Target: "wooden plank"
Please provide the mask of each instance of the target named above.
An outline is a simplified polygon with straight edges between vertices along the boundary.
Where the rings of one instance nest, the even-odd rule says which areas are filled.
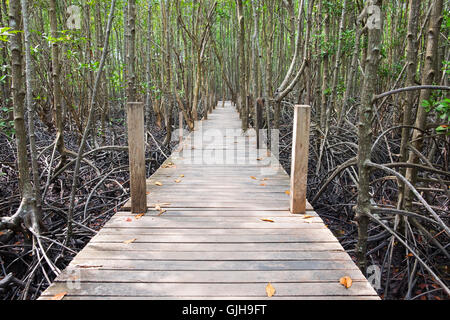
[[[102,249],[102,247],[89,246],[76,257],[80,259],[121,260],[197,260],[206,261],[223,260],[257,261],[276,260],[280,261],[289,260],[303,260],[308,261],[321,260],[344,261],[352,261],[345,251],[308,251],[267,252],[263,255],[259,252],[182,252],[160,251],[107,251]]]
[[[102,297],[115,296],[119,297],[130,296],[161,297],[194,296],[206,297],[211,296],[222,297],[227,300],[229,297],[242,296],[257,298],[267,297],[265,288],[266,284],[261,283],[255,284],[242,283],[236,284],[209,284],[171,283],[172,284],[159,283],[81,283],[79,288],[68,289],[66,283],[58,283],[53,284],[45,293],[44,296],[51,296],[63,292],[70,292],[70,295],[75,295],[80,296],[87,295],[104,296]],[[347,289],[336,281],[336,283],[272,283],[276,291],[276,297],[283,297],[328,296],[366,296],[375,295],[372,287],[366,282],[355,282],[351,288]]]
[[[174,208],[166,207],[167,210],[164,214],[165,217],[175,216],[178,217],[188,216],[195,217],[252,217],[263,218],[272,217],[276,218],[277,217],[296,218],[296,216],[292,216],[288,211],[259,211],[237,210],[184,210],[180,211],[178,208]],[[118,217],[122,216],[131,217],[136,216],[129,212],[119,212],[114,216]],[[156,216],[160,213],[153,210],[149,210],[146,215],[149,216]],[[318,217],[317,213],[313,211],[308,211],[307,215]]]
[[[104,270],[95,270],[70,268],[65,271],[57,278],[56,282],[72,281],[75,274],[84,282],[144,283],[263,283],[274,282],[281,283],[285,282],[292,283],[296,282],[311,283],[338,282],[341,277],[348,276],[356,282],[366,281],[366,279],[359,270],[295,270],[290,272],[282,271],[269,271],[265,272],[253,271],[191,271],[187,273],[183,271],[156,271]]]
[[[326,260],[304,261],[261,261],[257,260],[253,261],[231,261],[227,260],[221,261],[203,261],[189,260],[175,261],[169,260],[165,261],[141,260],[113,260],[87,259],[75,258],[71,266],[88,267],[93,266],[99,270],[103,269],[126,270],[159,270],[164,271],[177,270],[181,271],[206,270],[234,270],[238,271],[255,270],[263,271],[282,270],[327,270],[331,269],[336,270],[359,270],[352,261],[332,261]]]
[[[146,251],[150,250],[157,251],[186,252],[186,251],[195,252],[209,252],[213,251],[218,252],[257,252],[263,254],[270,252],[303,251],[331,251],[335,250],[339,251],[343,251],[343,249],[339,242],[332,242],[296,243],[288,243],[284,244],[274,243],[211,243],[179,243],[175,245],[172,243],[153,243],[150,245],[147,243],[133,243],[129,244],[119,243],[90,243],[85,247],[95,248],[107,251]]]
[[[114,218],[108,223],[108,227],[139,228],[184,228],[207,229],[312,229],[314,222],[310,221],[312,219],[305,220],[304,222],[292,223],[271,223],[260,221],[262,222],[244,222],[240,223],[236,222],[212,222],[208,221],[190,222],[186,222],[180,223],[179,221],[166,219],[159,219],[151,220],[151,217],[144,217],[136,221],[132,219],[125,226],[123,222],[127,219],[122,219]],[[324,228],[323,224],[318,222],[317,228]]]
[[[169,229],[159,228],[109,228],[107,225],[101,232],[101,234],[130,235],[143,235],[141,234],[150,235],[172,235],[170,234],[179,235],[233,235],[237,237],[244,235],[280,235],[280,233],[287,235],[296,235],[303,234],[310,230],[319,230],[323,228],[299,229],[284,229],[281,233],[279,229],[198,229],[190,228],[192,229],[176,228]]]
[[[99,234],[90,241],[93,243],[105,243],[123,242],[132,239],[137,239],[133,242],[140,243],[295,243],[306,242],[310,243],[315,242],[336,242],[336,240],[328,229],[315,229],[301,234],[293,235],[286,235],[282,234],[274,235],[207,235],[203,236],[199,235],[180,234],[176,235],[158,235],[156,238],[154,235],[142,234],[138,233],[121,235],[107,234]]]

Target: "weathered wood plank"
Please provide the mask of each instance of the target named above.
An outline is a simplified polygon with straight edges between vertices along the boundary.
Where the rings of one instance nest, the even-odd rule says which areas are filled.
[[[163,283],[81,283],[79,288],[68,289],[66,284],[57,282],[53,285],[45,292],[44,296],[51,296],[65,291],[77,296],[90,295],[107,297],[112,296],[122,297],[127,296],[164,297],[190,296],[194,297],[197,296],[206,297],[211,296],[222,297],[226,299],[237,296],[245,296],[255,298],[267,297],[265,289],[266,285],[262,283],[254,284],[241,283],[237,284],[207,284],[171,283],[172,284]],[[334,283],[272,283],[276,291],[276,297],[283,297],[328,296],[369,296],[374,295],[374,289],[366,282],[356,282],[348,290],[337,281]]]
[[[178,243],[175,245],[172,243],[133,243],[129,244],[119,243],[90,243],[85,247],[96,248],[101,248],[106,251],[112,250],[117,251],[128,251],[131,255],[133,251],[147,251],[150,249],[156,251],[161,251],[184,252],[188,251],[193,252],[209,252],[213,251],[218,252],[228,252],[232,251],[237,252],[257,252],[262,254],[273,251],[277,252],[294,251],[343,251],[342,246],[337,242],[313,243],[288,243],[284,244],[268,243],[224,243],[218,244],[200,243]]]
[[[203,236],[199,235],[180,234],[176,235],[160,235],[156,236],[147,234],[131,233],[123,235],[106,234],[100,233],[91,240],[92,243],[99,243],[104,242],[108,243],[119,242],[123,242],[128,240],[134,236],[136,243],[171,243],[227,243],[275,243],[324,242],[335,242],[330,231],[326,229],[317,229],[315,230],[310,230],[306,233],[294,235],[286,235],[282,234],[274,235],[207,235]]]
[[[187,273],[184,271],[158,271],[100,270],[95,270],[70,268],[65,271],[57,278],[56,282],[63,282],[72,280],[75,274],[84,282],[100,282],[131,283],[249,283],[288,282],[320,283],[329,282],[338,282],[341,277],[348,276],[352,278],[354,282],[361,281],[366,281],[366,279],[359,270],[312,270],[274,271],[261,272],[257,271],[191,271]]]
[[[85,259],[93,259],[126,260],[197,260],[206,261],[225,260],[256,261],[276,260],[280,261],[287,260],[302,260],[307,261],[320,260],[343,261],[349,261],[351,260],[347,253],[343,251],[297,251],[275,252],[267,252],[263,254],[259,252],[182,252],[160,251],[136,251],[132,253],[121,251],[108,251],[95,247],[89,246],[79,254],[76,258]]]

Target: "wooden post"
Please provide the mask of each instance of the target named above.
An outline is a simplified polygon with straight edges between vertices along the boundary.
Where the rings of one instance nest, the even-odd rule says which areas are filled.
[[[144,138],[145,140],[144,121],[144,103],[130,102],[128,106],[127,114],[128,128],[129,162],[130,166],[130,179],[131,203],[132,213],[138,214],[147,212],[146,189],[146,177],[145,154],[145,145]]]
[[[256,109],[255,111],[256,115],[256,120],[255,118],[256,123],[255,123],[257,139],[257,149],[260,149],[261,147],[260,134],[261,127],[262,129],[263,117],[264,99],[262,98],[258,98],[256,104]]]
[[[309,147],[309,137],[310,125],[311,107],[303,105],[296,105],[295,108],[293,132],[293,141],[292,156],[290,194],[290,210],[292,214],[305,214],[307,202],[306,196],[307,186],[308,165]]]

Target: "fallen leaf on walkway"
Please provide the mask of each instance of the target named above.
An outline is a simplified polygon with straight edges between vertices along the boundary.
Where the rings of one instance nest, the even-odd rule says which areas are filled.
[[[274,221],[270,219],[260,219],[265,222],[269,222],[274,223]]]
[[[150,195],[150,192],[146,192],[146,195]]]
[[[176,179],[175,182],[176,183],[180,183],[183,182],[179,179]]]
[[[267,185],[263,183],[261,184],[259,185],[261,186],[265,186]]]
[[[276,292],[275,288],[273,287],[271,283],[269,283],[266,287],[266,292],[268,297],[270,297],[274,296],[274,295]]]
[[[256,180],[257,180],[257,178],[253,176],[250,176],[251,179]]]
[[[264,179],[261,179],[261,181],[268,181],[270,179],[266,178],[262,178]]]
[[[145,214],[146,213],[143,213],[136,215],[135,218],[136,219],[138,220],[142,218]]]
[[[167,210],[163,210],[163,209],[159,211],[161,212],[157,215],[160,216],[166,212],[167,212]]]
[[[310,215],[306,215],[301,218],[306,219],[310,219],[315,217]]]
[[[136,241],[138,239],[135,238],[133,239],[127,240],[122,243],[126,244],[130,244]]]
[[[262,159],[264,158],[258,158],[255,160],[260,161],[264,160]]]
[[[75,267],[83,269],[96,269],[104,267],[102,265],[96,266],[82,265],[78,265]]]
[[[158,186],[162,186],[164,185],[160,182],[155,182],[155,185]]]
[[[180,177],[183,178],[186,176],[183,174],[181,174]]]
[[[290,195],[291,194],[289,190],[284,192],[286,193],[284,194]]]
[[[67,295],[67,292],[61,292],[63,293],[59,293],[55,295],[50,299],[52,300],[62,300],[64,297],[65,296]]]
[[[352,285],[352,280],[349,276],[345,276],[340,279],[340,284],[347,288],[347,289],[351,287]]]

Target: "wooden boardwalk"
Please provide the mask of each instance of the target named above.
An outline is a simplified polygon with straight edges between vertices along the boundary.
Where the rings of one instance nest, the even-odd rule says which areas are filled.
[[[183,141],[182,146],[147,182],[149,211],[143,216],[131,215],[128,203],[121,212],[117,213],[77,256],[68,267],[42,295],[40,299],[50,299],[57,294],[66,293],[63,299],[224,299],[379,299],[375,291],[334,236],[310,206],[306,215],[293,215],[289,213],[289,177],[274,157],[267,157],[267,150],[256,150],[256,133],[251,129],[243,136],[238,115],[230,103],[220,104],[206,120],[197,123],[198,128]],[[338,282],[344,275],[353,278],[353,284],[348,290]],[[277,290],[273,297],[267,298],[266,289],[269,282]]]

